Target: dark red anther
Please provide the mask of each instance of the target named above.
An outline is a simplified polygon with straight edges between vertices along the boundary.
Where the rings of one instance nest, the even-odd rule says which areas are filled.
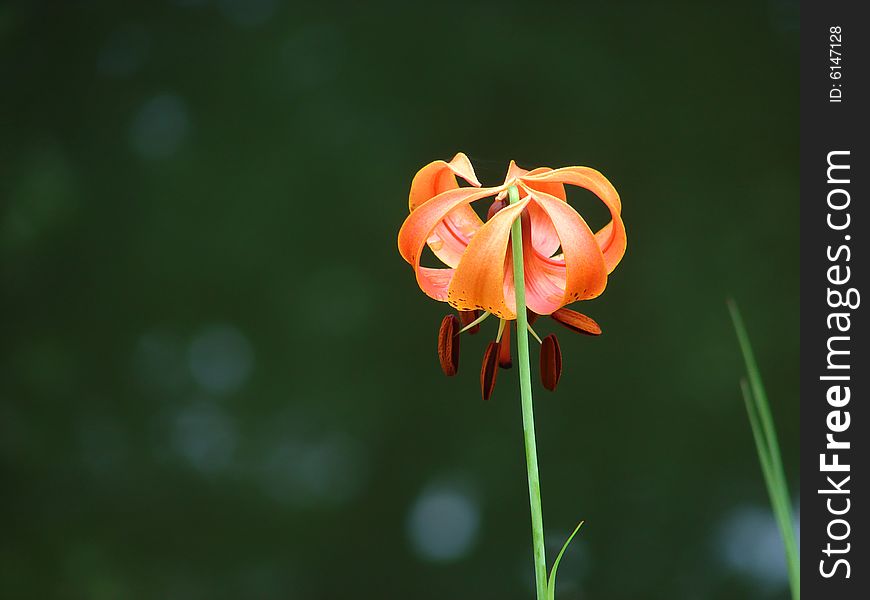
[[[541,347],[540,360],[540,374],[542,383],[545,388],[550,391],[555,391],[561,376],[562,370],[562,357],[560,347],[555,334],[550,334],[543,339]]]
[[[501,339],[499,343],[499,354],[498,358],[499,366],[504,369],[508,369],[512,367],[511,344],[511,322],[507,321],[503,330]]]
[[[534,323],[540,315],[534,312],[527,308],[527,317],[528,325],[533,325]]]
[[[467,311],[459,310],[459,318],[463,328],[476,320],[480,315],[480,311],[476,310]],[[466,333],[473,335],[477,333],[480,329],[480,325],[479,324],[468,329]]]
[[[498,364],[499,344],[493,341],[489,343],[485,352],[482,365],[480,379],[482,396],[485,401],[491,397],[494,389],[498,372]]]
[[[595,336],[600,335],[602,331],[599,325],[591,318],[578,312],[566,308],[562,308],[551,314],[552,318],[567,328],[579,333]]]
[[[460,344],[460,338],[458,334],[460,327],[460,322],[455,315],[448,315],[443,318],[439,331],[438,340],[438,355],[442,370],[448,376],[453,376],[457,373],[459,364]]]

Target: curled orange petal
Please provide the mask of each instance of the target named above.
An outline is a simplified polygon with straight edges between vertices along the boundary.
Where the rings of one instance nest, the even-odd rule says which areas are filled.
[[[535,190],[530,190],[530,196],[547,214],[551,220],[560,240],[563,253],[563,260],[549,259],[541,262],[541,269],[549,273],[553,278],[564,279],[564,295],[560,307],[575,301],[596,297],[605,289],[607,281],[607,271],[602,252],[598,242],[583,218],[567,203],[549,194]],[[540,314],[549,314],[559,306],[546,310],[531,309]]]
[[[409,196],[409,211],[412,212],[418,207],[442,192],[459,187],[456,179],[457,175],[474,187],[482,187],[466,154],[460,152],[456,154],[450,162],[439,160],[434,161],[421,168],[412,180]]]
[[[559,247],[561,243],[552,221],[544,210],[535,203],[531,203],[528,208],[528,212],[531,223],[531,244],[540,255],[547,258],[552,257]]]
[[[613,220],[596,233],[596,237],[598,240],[602,250],[609,274],[614,270],[624,256],[627,245],[626,233],[621,218]]]
[[[591,191],[608,207],[612,221],[595,234],[603,255],[606,268],[608,274],[614,270],[624,255],[627,243],[625,229],[621,217],[621,201],[618,193],[608,179],[598,171],[587,167],[566,167],[536,174],[530,173],[520,179],[526,184],[533,187],[539,183],[553,183],[574,185]]]
[[[429,296],[440,301],[446,301],[448,287],[454,275],[454,269],[421,267],[420,262],[421,253],[436,226],[453,210],[478,199],[493,195],[501,188],[459,188],[443,192],[416,208],[406,219],[398,234],[398,246],[401,256],[414,268],[419,286]],[[477,307],[471,306],[460,308],[472,309]]]
[[[450,190],[459,188],[456,177],[460,177],[474,187],[481,187],[468,157],[460,152],[449,162],[438,160],[428,164],[418,171],[412,182],[409,197],[409,208],[411,212],[441,193]],[[483,223],[471,207],[466,205],[458,207],[445,216],[443,220],[434,227],[427,241],[434,254],[448,266],[455,268],[470,238]]]
[[[559,247],[559,240],[554,228],[548,217],[538,208],[534,206],[529,206],[528,211],[533,224],[531,238],[532,244],[539,253],[547,257],[552,256]],[[505,180],[505,186],[517,179],[540,174],[553,170],[546,167],[539,167],[529,171],[520,167],[512,160],[509,165]],[[564,186],[558,183],[544,182],[535,182],[527,186],[566,200]],[[506,198],[507,191],[502,191],[496,199]],[[528,194],[525,189],[519,188],[521,198]]]
[[[530,173],[529,171],[523,168],[518,166],[514,160],[511,160],[509,164],[507,172],[504,181],[505,184],[509,184],[513,180],[524,176]]]
[[[535,248],[532,239],[532,224],[528,209],[522,213],[522,231],[524,274],[527,307],[538,314],[548,314],[564,305],[565,275],[564,263],[542,257]],[[514,285],[513,270],[509,269],[505,274],[505,285],[511,297],[514,293]],[[530,202],[528,208],[534,206],[535,202]]]
[[[561,244],[552,223],[546,214],[534,203],[528,209],[532,224],[532,244],[539,253],[545,257],[552,257]],[[532,189],[546,193],[556,197],[563,201],[567,201],[566,191],[562,183],[535,181],[530,180],[525,184]],[[528,176],[539,175],[553,170],[546,167],[539,167],[528,172]]]
[[[505,267],[510,268],[510,258],[507,254],[508,242],[513,221],[519,216],[530,200],[528,198],[506,207],[497,213],[486,223],[482,226],[471,240],[447,290],[447,300],[454,307],[461,310],[485,310],[503,319],[515,319],[515,301],[506,286]],[[425,205],[418,210],[426,209]]]

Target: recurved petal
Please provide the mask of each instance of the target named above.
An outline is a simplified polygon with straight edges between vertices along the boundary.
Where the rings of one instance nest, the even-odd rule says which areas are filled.
[[[562,370],[562,357],[560,347],[555,334],[551,334],[543,339],[541,347],[540,360],[540,374],[542,383],[545,388],[550,391],[555,391],[561,376]]]
[[[597,170],[587,167],[572,166],[536,173],[530,173],[523,177],[523,182],[533,186],[539,182],[560,183],[574,185],[592,191],[614,212],[618,214],[621,212],[621,204],[618,193],[606,177]]]
[[[444,191],[418,207],[406,218],[399,232],[398,243],[400,253],[405,260],[411,264],[419,258],[419,254],[434,228],[453,210],[474,201],[497,193],[502,188],[458,188]]]
[[[481,389],[483,400],[488,400],[492,395],[495,385],[498,373],[498,348],[499,344],[493,341],[489,343],[485,352],[482,365],[480,377]]]
[[[503,319],[512,319],[516,317],[514,309],[515,303],[505,281],[505,267],[509,268],[510,260],[507,256],[507,248],[512,224],[529,202],[529,198],[506,207],[494,215],[472,238],[454,274],[448,290],[447,297],[449,303],[460,310],[485,310]]]
[[[417,173],[412,182],[409,197],[409,208],[411,212],[442,192],[458,188],[457,175],[475,187],[480,187],[472,166],[466,155],[459,152],[449,163],[439,160],[428,164]],[[442,222],[437,224],[427,240],[434,254],[448,266],[456,267],[468,241],[483,223],[471,207],[466,205],[458,207],[445,216]]]
[[[427,240],[428,245],[432,251],[444,264],[456,268],[467,245],[482,223],[480,219],[471,207],[463,205],[453,210],[435,227]]]
[[[618,264],[625,252],[627,240],[624,225],[621,218],[621,201],[617,192],[613,186],[605,176],[596,170],[586,167],[566,167],[536,174],[530,173],[522,178],[523,182],[532,187],[539,183],[554,183],[575,185],[593,192],[608,208],[611,214],[611,222],[595,234],[601,248],[606,268],[608,273],[612,272]]]
[[[560,245],[558,236],[548,216],[538,207],[532,203],[528,210],[532,223],[532,243],[536,250],[544,257],[552,257]],[[547,193],[566,202],[567,197],[563,184],[529,179],[525,181],[527,186],[535,190]],[[538,167],[521,176],[521,177],[540,175],[553,170],[546,167]]]
[[[567,201],[567,196],[563,183],[539,179],[537,176],[541,176],[552,172],[553,169],[546,167],[539,167],[530,171],[522,176],[525,184],[533,189],[544,192],[557,197],[564,201]]]
[[[522,177],[528,174],[529,171],[520,167],[516,164],[514,160],[511,160],[509,164],[508,170],[505,177],[504,183],[507,184],[514,179]]]
[[[565,264],[563,306],[577,300],[589,299],[597,296],[605,289],[607,281],[607,271],[603,256],[598,242],[583,218],[567,203],[551,195],[535,190],[530,190],[530,196],[546,213],[552,222],[560,241]],[[548,264],[542,265],[542,269],[550,271],[561,279],[558,259],[548,259]],[[543,311],[531,308],[540,314],[548,314],[554,310]]]
[[[539,314],[545,315],[549,314],[563,306],[566,302],[565,297],[566,269],[564,262],[560,262],[553,259],[545,259],[532,249],[531,245],[526,246],[524,239],[524,270],[527,306],[533,311]]]
[[[591,318],[585,315],[567,308],[561,308],[551,314],[551,317],[559,323],[569,329],[578,333],[595,336],[600,335],[602,331],[599,325]]]
[[[458,371],[460,351],[460,336],[457,334],[460,328],[459,321],[454,315],[448,315],[443,318],[439,331],[438,340],[438,353],[440,365],[445,375],[450,376],[456,375]]]
[[[511,160],[504,180],[504,189],[500,192],[496,198],[496,201],[503,201],[507,202],[509,184],[516,179],[528,173],[528,171],[518,166],[515,161]],[[522,194],[521,189],[520,192]]]
[[[447,288],[454,274],[454,269],[444,269],[421,267],[420,262],[421,252],[436,226],[441,223],[445,216],[458,207],[465,206],[471,210],[467,205],[473,201],[497,193],[501,188],[457,188],[442,193],[420,206],[406,218],[399,232],[398,239],[399,254],[414,268],[418,283],[425,293],[436,300],[443,301],[447,300]]]
[[[449,162],[438,160],[431,162],[419,170],[412,181],[409,196],[409,209],[412,213],[416,208],[442,192],[459,187],[456,179],[457,175],[475,187],[481,187],[471,164],[466,155],[460,152]]]
[[[627,241],[625,229],[621,217],[617,216],[609,223],[596,233],[596,237],[602,250],[606,266],[609,274],[614,270],[621,260],[625,253],[627,245]]]
[[[450,268],[435,268],[423,267],[418,265],[416,271],[416,278],[419,286],[423,292],[433,299],[440,301],[447,301],[447,291],[456,269]]]
[[[542,257],[534,248],[532,240],[532,225],[528,210],[522,214],[522,230],[524,273],[526,296],[526,303],[529,309],[539,314],[549,314],[564,305],[564,294],[566,275],[565,263]],[[514,293],[514,281],[512,268],[508,268],[505,274],[506,286],[511,297]],[[528,208],[534,206],[535,202],[530,202]]]
[[[533,247],[544,257],[552,257],[560,245],[560,240],[552,222],[546,212],[541,209],[537,204],[531,203],[528,208],[528,212],[531,222],[531,242]]]

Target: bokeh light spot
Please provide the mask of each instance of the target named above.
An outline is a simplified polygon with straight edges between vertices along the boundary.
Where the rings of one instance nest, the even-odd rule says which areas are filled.
[[[176,414],[172,424],[172,444],[175,450],[195,468],[206,473],[214,473],[229,466],[233,458],[237,443],[237,434],[231,419],[212,403],[199,403],[181,410]]]
[[[779,530],[773,515],[769,509],[752,506],[742,506],[726,516],[722,523],[718,539],[718,548],[721,559],[728,568],[753,578],[760,583],[771,588],[787,586],[788,576],[783,545]],[[794,511],[795,527],[799,527],[799,511]]]
[[[112,77],[128,77],[140,70],[147,60],[151,45],[151,37],[142,26],[132,25],[120,29],[111,34],[99,55],[97,62],[97,69],[100,74]]]
[[[131,124],[130,135],[130,142],[134,151],[143,158],[152,159],[164,159],[174,155],[189,134],[189,120],[187,107],[184,102],[179,96],[169,93],[164,93],[151,98],[142,105]]]
[[[237,25],[244,27],[254,27],[263,24],[271,18],[276,9],[276,4],[275,0],[220,0],[219,4],[221,12],[228,20]]]
[[[366,475],[366,463],[364,451],[356,441],[345,435],[336,433],[314,440],[288,439],[273,446],[263,465],[261,482],[266,491],[275,499],[298,507],[333,506],[340,505],[353,498],[361,487]]]
[[[184,344],[180,337],[169,332],[161,331],[151,331],[142,335],[137,343],[133,359],[133,367],[136,377],[144,388],[170,394],[181,392],[190,379],[186,366]]]
[[[479,507],[470,495],[458,489],[445,487],[426,489],[418,498],[411,509],[407,522],[408,535],[417,554],[423,559],[438,562],[445,562],[459,559],[467,554],[476,540],[479,527]]]
[[[5,206],[0,209],[0,242],[7,248],[25,247],[38,241],[45,235],[57,229],[72,216],[75,210],[75,169],[55,142],[39,143],[36,148],[24,154],[20,179],[11,181],[12,187]]]
[[[253,351],[247,338],[235,327],[228,325],[216,325],[208,328],[200,332],[191,343],[189,351],[189,366],[195,380],[204,390],[215,393],[231,393],[239,389],[249,377],[254,361]]]

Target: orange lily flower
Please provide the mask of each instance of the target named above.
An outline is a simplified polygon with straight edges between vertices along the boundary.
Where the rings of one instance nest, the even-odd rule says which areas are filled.
[[[413,179],[409,196],[410,213],[399,231],[398,244],[401,256],[413,267],[420,289],[435,300],[447,302],[459,311],[459,320],[451,315],[444,319],[439,337],[439,354],[445,373],[452,376],[458,368],[458,334],[469,329],[473,333],[480,321],[492,314],[501,319],[496,345],[487,349],[481,376],[483,398],[491,396],[495,378],[493,364],[510,367],[510,321],[517,319],[509,232],[516,217],[521,219],[527,307],[531,322],[539,315],[548,315],[575,331],[597,336],[602,331],[592,319],[565,308],[566,304],[599,296],[606,287],[608,276],[619,263],[626,249],[626,233],[621,217],[621,204],[618,193],[602,174],[588,167],[538,168],[528,171],[511,162],[502,186],[482,187],[466,154],[458,153],[450,162],[435,161],[422,168]],[[610,210],[611,221],[594,234],[582,217],[567,203],[565,184],[581,187],[593,192]],[[546,388],[554,389],[561,372],[561,353],[554,337],[551,342],[542,342],[542,377]],[[419,263],[426,245],[446,267],[424,267]],[[470,203],[493,197],[485,223],[476,213]],[[514,204],[507,203],[508,187],[516,185],[520,200]],[[457,176],[470,185],[460,188]]]

